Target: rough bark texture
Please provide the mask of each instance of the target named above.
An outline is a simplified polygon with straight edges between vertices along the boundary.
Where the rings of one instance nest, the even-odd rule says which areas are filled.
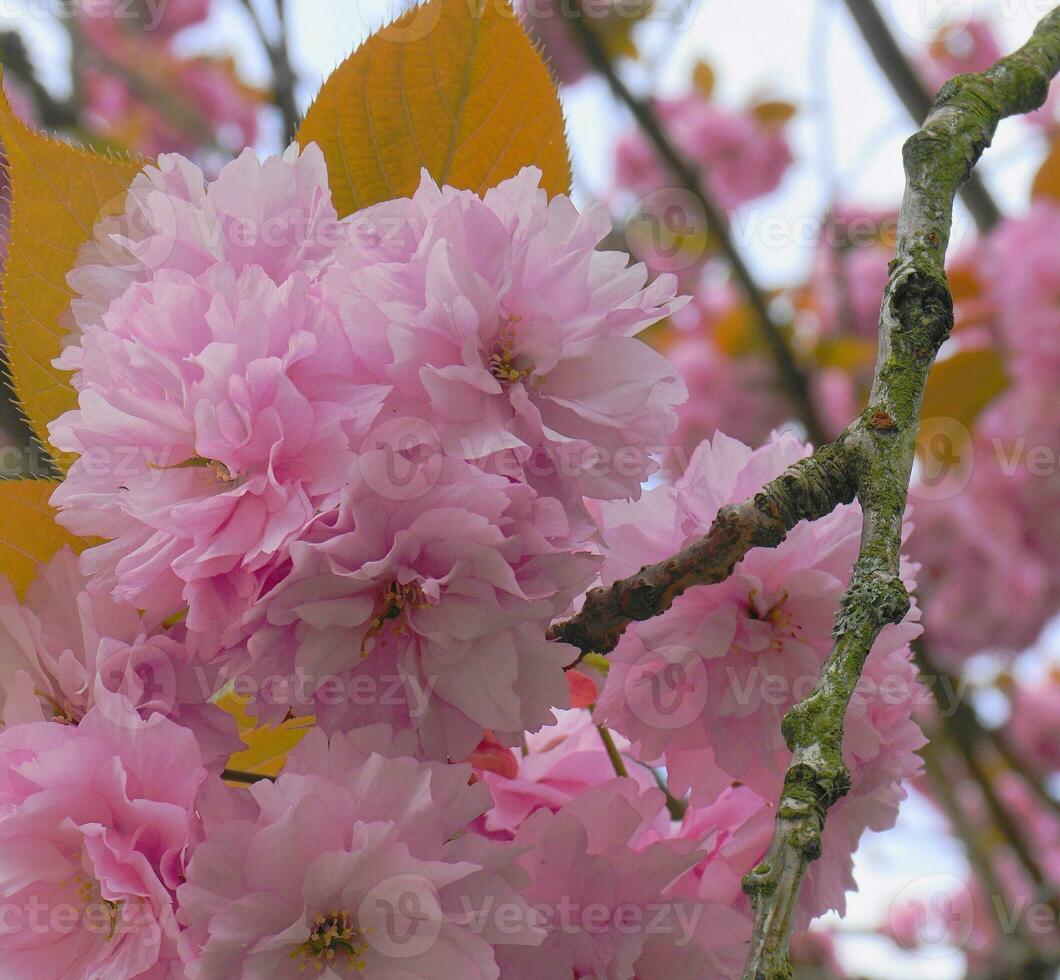
[[[675,599],[691,586],[718,583],[728,578],[736,564],[754,547],[777,547],[798,522],[823,517],[840,504],[852,501],[857,490],[852,467],[843,438],[793,465],[749,500],[722,508],[707,534],[664,562],[646,566],[635,575],[589,592],[578,615],[551,628],[550,637],[575,645],[582,654],[611,652],[630,622],[647,620],[668,610]]]
[[[835,645],[813,693],[785,717],[784,732],[793,756],[780,802],[773,842],[765,859],[744,881],[755,907],[756,922],[744,980],[773,980],[790,976],[788,942],[792,917],[807,864],[818,856],[826,811],[848,789],[849,777],[841,757],[844,714],[870,648],[886,622],[899,622],[909,606],[899,575],[901,529],[921,403],[929,369],[952,324],[952,303],[944,271],[954,196],[994,134],[998,121],[1007,116],[1031,111],[1044,103],[1050,79],[1060,70],[1060,8],[1043,18],[1027,45],[981,74],[960,76],[945,84],[921,129],[907,141],[903,153],[907,184],[900,212],[895,255],[881,310],[879,351],[869,407],[844,435],[857,470],[858,495],[864,514],[861,550],[834,629]]]

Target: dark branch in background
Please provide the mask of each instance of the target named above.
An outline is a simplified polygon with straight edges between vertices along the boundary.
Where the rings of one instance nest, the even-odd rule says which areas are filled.
[[[576,39],[592,65],[607,81],[615,97],[626,105],[664,163],[684,189],[697,199],[706,217],[709,230],[718,243],[754,314],[763,337],[777,366],[781,384],[791,400],[811,442],[821,446],[827,439],[812,398],[807,377],[797,364],[781,327],[772,317],[765,296],[733,240],[726,215],[713,201],[707,191],[703,175],[678,151],[661,126],[651,105],[635,96],[620,77],[596,35],[586,22],[585,16],[576,2],[567,20]]]
[[[72,102],[56,100],[37,77],[21,36],[15,31],[0,33],[0,61],[6,74],[14,78],[31,99],[37,112],[43,129],[53,130],[77,127],[78,121],[76,109]]]
[[[933,100],[922,79],[897,42],[875,4],[874,0],[845,0],[846,5],[874,58],[916,125],[921,125],[931,108]],[[1002,218],[1001,212],[987,189],[977,175],[972,174],[959,191],[962,201],[970,212],[980,233],[989,232]]]
[[[921,128],[903,147],[906,185],[898,221],[896,250],[881,310],[879,352],[868,410],[844,434],[857,448],[859,492],[864,518],[860,553],[834,629],[836,643],[813,693],[786,716],[783,730],[794,757],[786,777],[772,844],[766,858],[744,881],[755,907],[756,921],[744,977],[765,980],[790,976],[787,939],[805,869],[819,854],[826,811],[849,788],[849,776],[842,760],[843,717],[862,666],[883,625],[901,620],[909,603],[899,576],[901,530],[921,404],[930,365],[952,326],[952,302],[944,271],[954,198],[1004,117],[1032,111],[1044,103],[1051,78],[1060,70],[1060,8],[1042,19],[1028,43],[983,74],[958,76],[944,86]],[[870,419],[887,417],[889,427],[873,429],[862,421],[869,412]]]
[[[1034,843],[1029,839],[1022,824],[1013,818],[997,790],[993,779],[985,767],[978,750],[986,733],[976,718],[974,708],[958,699],[951,711],[941,711],[938,722],[948,739],[963,757],[969,776],[977,785],[991,819],[996,825],[1027,875],[1039,890],[1041,900],[1060,912],[1055,885],[1036,858]],[[937,671],[922,644],[917,644],[916,654],[921,670],[926,673]],[[1024,779],[1030,787],[1043,793],[1047,809],[1055,818],[1058,808],[1045,789],[1025,775]]]
[[[1035,771],[1011,744],[1005,732],[984,726],[980,721],[974,708],[958,697],[952,705],[943,705],[942,719],[952,732],[973,748],[980,748],[985,744],[991,748],[1005,765],[1021,778],[1034,793],[1045,810],[1060,820],[1060,803],[1049,792],[1044,774]],[[922,638],[913,645],[920,671],[932,681],[943,681],[941,688],[955,693],[960,689],[958,679],[937,665]]]
[[[283,140],[285,144],[294,138],[300,122],[300,115],[297,105],[295,90],[297,79],[292,67],[289,57],[285,0],[275,0],[279,34],[275,40],[270,37],[254,5],[253,0],[242,0],[242,5],[246,9],[270,63],[273,75],[274,100],[282,115],[284,131]]]
[[[960,761],[953,757],[951,741],[945,732],[934,733],[929,744],[921,750],[927,774],[933,785],[936,799],[949,820],[952,828],[964,845],[969,863],[982,888],[983,895],[987,896],[989,917],[998,946],[988,976],[1016,976],[1028,979],[1048,977],[1048,965],[1033,951],[1036,944],[1021,916],[1010,922],[999,922],[995,896],[999,899],[1009,894],[997,874],[987,841],[997,829],[988,821],[973,824],[953,789],[955,782],[954,773],[960,769]]]
[[[276,777],[267,775],[252,773],[229,769],[224,769],[221,774],[222,779],[231,783],[236,783],[244,785],[252,785],[262,781],[275,781]]]

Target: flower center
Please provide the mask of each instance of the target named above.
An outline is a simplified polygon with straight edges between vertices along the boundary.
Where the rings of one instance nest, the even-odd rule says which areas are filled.
[[[801,627],[796,624],[790,611],[784,607],[789,597],[787,590],[782,591],[778,599],[765,609],[761,608],[765,603],[764,598],[758,595],[757,589],[752,589],[748,596],[748,614],[751,619],[769,623],[774,629],[772,645],[775,649],[781,649],[782,639],[786,636],[794,637]]]
[[[514,349],[515,343],[514,325],[521,319],[513,314],[498,330],[486,360],[486,365],[491,374],[505,387],[522,381],[532,373],[533,367],[524,356],[516,354]]]
[[[113,939],[117,931],[118,921],[123,904],[121,900],[115,901],[103,899],[98,882],[84,874],[80,873],[73,878],[73,882],[76,886],[76,893],[85,913],[92,909],[99,910],[102,914],[102,919],[107,925],[107,933],[104,939],[108,942]],[[93,928],[98,929],[98,917],[93,922]]]
[[[201,468],[209,469],[219,483],[227,484],[238,482],[238,476],[232,473],[226,465],[220,461],[197,456],[170,466],[154,466],[154,468],[165,470],[176,469]]]
[[[76,709],[67,701],[62,701],[44,691],[37,689],[35,693],[42,703],[52,710],[52,721],[76,726],[80,722],[83,712]]]
[[[309,938],[290,953],[292,959],[301,959],[300,970],[311,968],[319,973],[326,967],[349,967],[360,973],[365,969],[365,963],[362,954],[368,945],[361,931],[354,926],[350,912],[343,910],[335,910],[326,915],[318,915],[313,923]]]
[[[387,586],[382,595],[368,629],[361,642],[360,653],[361,657],[367,656],[369,641],[381,634],[387,623],[399,618],[406,609],[423,607],[429,605],[429,601],[423,592],[419,584],[415,582],[401,583],[394,581]],[[393,632],[398,633],[402,632],[404,626],[400,623],[393,626]]]

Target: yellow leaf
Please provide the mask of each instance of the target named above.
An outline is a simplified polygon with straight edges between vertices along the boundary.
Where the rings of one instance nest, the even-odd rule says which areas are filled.
[[[236,718],[241,738],[247,746],[246,750],[233,754],[228,761],[227,768],[239,772],[265,776],[277,776],[282,769],[288,753],[296,746],[315,723],[314,717],[302,717],[285,722],[278,726],[257,726],[257,720],[245,712],[246,699],[227,693],[217,704]]]
[[[796,106],[788,102],[782,101],[763,101],[752,106],[750,111],[757,120],[765,125],[781,126],[788,122],[797,112]]]
[[[1056,137],[1052,142],[1050,150],[1035,177],[1032,186],[1032,198],[1045,197],[1060,201],[1060,137]]]
[[[369,39],[332,73],[308,111],[296,137],[301,145],[316,141],[327,161],[335,205],[342,216],[381,201],[410,195],[418,185],[423,166],[439,183],[482,192],[531,164],[543,170],[543,185],[551,195],[569,190],[570,172],[562,112],[550,73],[504,0],[427,0]]]
[[[61,340],[67,330],[59,323],[72,295],[65,278],[75,261],[79,245],[91,238],[95,222],[122,209],[128,184],[139,169],[139,164],[86,152],[33,131],[16,118],[6,100],[0,94],[0,137],[8,163],[11,198],[11,234],[3,292],[3,311],[8,357],[15,390],[22,409],[43,446],[47,446],[47,424],[77,403],[67,375],[50,364],[60,352]]]
[[[966,430],[970,428],[987,404],[1009,384],[1000,352],[992,348],[975,348],[959,351],[933,366],[927,384],[921,414],[922,419],[946,418],[958,421]]]
[[[818,365],[824,368],[835,368],[853,374],[865,371],[874,364],[876,353],[876,343],[867,339],[856,336],[841,334],[822,338],[814,350],[814,357]]]
[[[583,8],[577,15],[584,16],[586,24],[596,35],[609,59],[613,61],[623,58],[639,59],[639,51],[633,33],[635,27],[651,13],[655,5],[653,0],[637,0],[633,3],[627,2],[611,5],[604,10]]]
[[[0,480],[0,574],[8,578],[17,594],[23,595],[26,587],[35,579],[38,564],[48,560],[65,545],[70,545],[76,552],[85,546],[85,542],[71,535],[55,522],[55,513],[47,503],[58,483],[42,480]]]
[[[715,83],[715,74],[710,64],[703,60],[698,60],[693,68],[692,77],[693,87],[700,96],[709,99],[713,92]]]

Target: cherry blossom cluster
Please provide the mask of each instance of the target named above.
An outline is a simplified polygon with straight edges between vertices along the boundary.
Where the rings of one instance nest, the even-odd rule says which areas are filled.
[[[1060,509],[1060,424],[1055,411],[1057,383],[1060,379],[1060,308],[1056,300],[1060,279],[1051,254],[1060,226],[1060,206],[1041,198],[1023,218],[1008,219],[961,261],[983,287],[957,307],[964,325],[957,335],[965,347],[994,344],[1004,353],[1008,387],[987,405],[971,433],[942,432],[930,479],[913,486],[918,528],[911,541],[912,554],[922,563],[928,627],[940,652],[954,661],[983,650],[1012,655],[1032,645],[1060,603],[1057,522]]]
[[[725,583],[690,591],[663,617],[631,627],[607,662],[590,656],[547,638],[549,626],[576,608],[584,591],[674,553],[707,527],[724,504],[744,499],[810,450],[794,436],[775,434],[758,450],[721,434],[701,444],[675,482],[659,474],[686,389],[678,370],[636,335],[680,308],[675,281],[597,247],[611,227],[606,211],[547,196],[531,168],[480,196],[423,179],[414,195],[337,218],[321,152],[313,145],[261,161],[248,150],[211,180],[185,158],[165,155],[134,178],[124,212],[100,222],[71,275],[70,334],[58,365],[71,372],[79,406],[51,424],[54,447],[77,456],[51,501],[85,550],[57,553],[24,596],[0,590],[0,949],[19,977],[295,977],[308,970],[346,976],[505,978],[509,980],[738,976],[753,921],[740,881],[767,851],[788,751],[779,735],[782,714],[808,691],[831,647],[831,627],[856,551],[861,516],[855,504],[793,531],[780,548],[752,552]],[[920,633],[918,610],[880,635],[848,712],[845,752],[854,790],[835,807],[799,904],[798,925],[843,904],[862,832],[892,824],[923,738],[910,716],[921,695],[908,644]],[[239,731],[218,699],[236,695],[257,724],[314,719],[274,779],[231,771]]]

